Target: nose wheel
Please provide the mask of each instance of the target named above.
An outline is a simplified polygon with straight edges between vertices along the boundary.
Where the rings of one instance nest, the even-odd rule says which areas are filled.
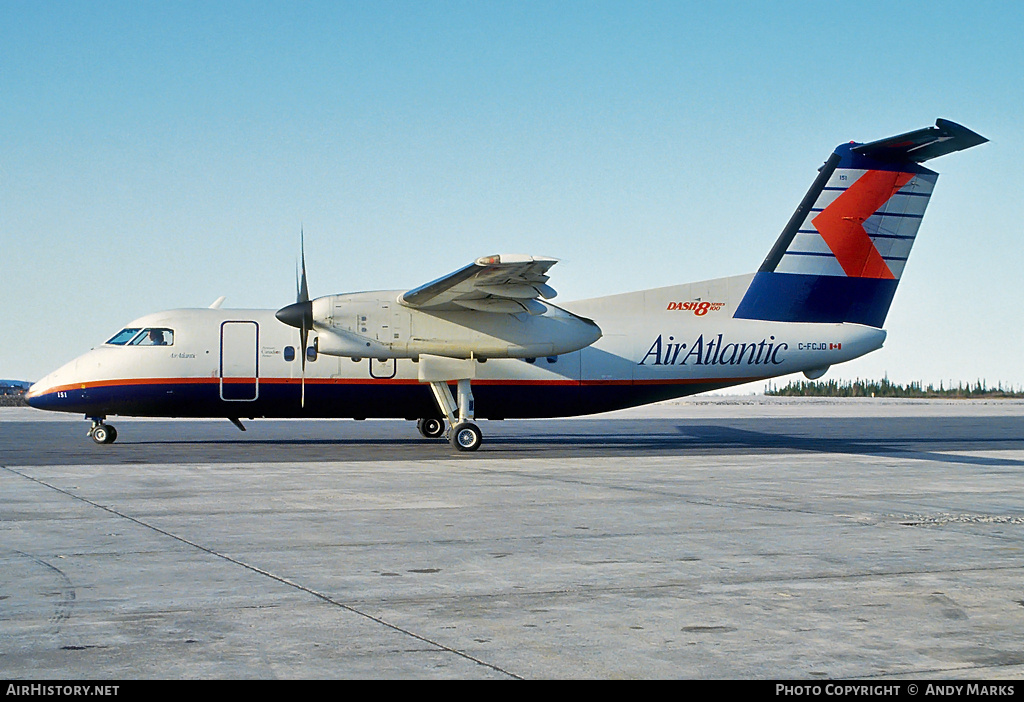
[[[117,437],[117,430],[111,425],[104,424],[103,418],[94,418],[93,423],[88,435],[96,444],[111,444],[115,442]]]

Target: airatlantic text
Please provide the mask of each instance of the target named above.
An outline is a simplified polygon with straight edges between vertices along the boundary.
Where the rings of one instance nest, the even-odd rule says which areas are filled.
[[[722,334],[705,339],[702,333],[692,344],[676,343],[674,336],[659,335],[638,365],[781,365],[785,360],[783,354],[789,347],[787,343],[776,343],[774,335],[763,339],[759,342],[726,343]]]

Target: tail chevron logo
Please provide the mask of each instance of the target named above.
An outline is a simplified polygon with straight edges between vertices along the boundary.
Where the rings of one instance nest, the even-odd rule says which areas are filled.
[[[939,118],[934,126],[867,143],[849,142],[838,146],[824,164],[732,313],[736,319],[820,323],[854,323],[882,328],[939,175],[921,164],[932,159],[984,143],[986,139],[960,125]]]
[[[864,221],[879,210],[905,185],[914,177],[914,173],[874,170],[868,170],[811,221],[833,253],[848,277],[891,279],[895,277],[863,226]]]

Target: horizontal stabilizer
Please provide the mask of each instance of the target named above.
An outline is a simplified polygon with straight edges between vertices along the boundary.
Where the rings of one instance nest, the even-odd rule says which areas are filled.
[[[881,161],[907,161],[919,163],[951,153],[985,143],[987,139],[959,124],[939,118],[935,126],[920,129],[899,135],[852,147],[854,152]]]

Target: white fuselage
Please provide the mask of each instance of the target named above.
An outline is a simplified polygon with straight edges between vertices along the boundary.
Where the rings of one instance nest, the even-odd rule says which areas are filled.
[[[331,355],[331,330],[321,326],[310,331],[306,348],[319,349],[302,364],[300,332],[276,319],[273,310],[215,309],[178,309],[148,315],[132,322],[130,328],[173,330],[171,345],[100,345],[35,383],[28,397],[33,406],[100,417],[111,415],[249,417],[424,417],[438,413],[428,387],[420,381],[418,361],[387,350],[435,337],[442,340],[448,320],[441,320],[442,333],[430,332],[396,300],[402,291],[384,291],[361,298],[379,301],[380,315],[351,316],[344,337],[365,344],[366,354],[347,348],[344,355]],[[582,349],[563,354],[539,338],[533,346],[520,345],[512,359],[478,352],[473,355],[477,416],[485,418],[566,416],[606,411],[798,372],[817,378],[828,367],[882,347],[885,331],[865,325],[774,322],[732,318],[752,276],[746,275],[578,301],[561,306],[573,315],[596,322],[601,338]],[[494,315],[513,327],[538,318],[525,315]],[[552,307],[552,317],[565,313]],[[500,340],[500,328],[491,335]]]

